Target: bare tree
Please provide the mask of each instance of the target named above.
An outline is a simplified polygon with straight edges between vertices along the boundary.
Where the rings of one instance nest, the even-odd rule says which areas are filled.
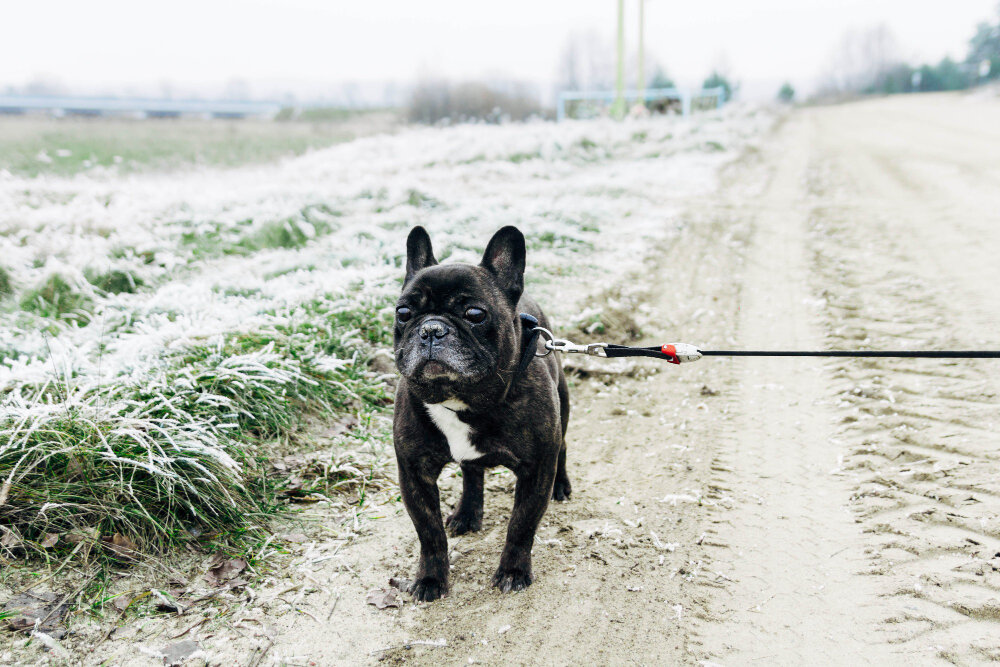
[[[898,44],[890,29],[884,23],[866,30],[851,30],[844,34],[833,54],[821,88],[825,92],[832,94],[859,93],[877,89],[883,80],[901,61]]]
[[[559,60],[557,76],[557,85],[560,90],[607,89],[613,88],[615,67],[614,50],[597,32],[593,31],[571,33],[566,42]]]

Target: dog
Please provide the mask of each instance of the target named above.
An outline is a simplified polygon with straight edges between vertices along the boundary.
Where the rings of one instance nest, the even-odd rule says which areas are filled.
[[[572,490],[566,471],[566,430],[570,411],[567,381],[555,354],[532,358],[522,372],[517,369],[529,340],[519,318],[522,312],[534,316],[542,327],[551,328],[542,310],[523,292],[526,251],[524,235],[514,226],[502,227],[490,240],[479,265],[456,263],[439,265],[433,253],[430,237],[424,228],[417,225],[408,235],[405,279],[395,312],[394,357],[400,376],[394,410],[394,441],[402,500],[419,537],[420,555],[415,578],[408,590],[417,601],[433,601],[449,592],[449,564],[445,526],[455,536],[481,529],[485,468],[501,465],[515,472],[516,488],[506,541],[492,584],[505,593],[523,589],[532,584],[531,552],[535,534],[550,499],[567,500]],[[442,520],[437,479],[444,466],[453,460],[461,465],[463,489],[460,501],[446,521]]]

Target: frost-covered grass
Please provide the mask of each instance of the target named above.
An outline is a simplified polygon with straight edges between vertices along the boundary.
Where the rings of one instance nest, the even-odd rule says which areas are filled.
[[[206,534],[245,535],[260,530],[274,502],[266,463],[275,442],[294,445],[305,414],[379,413],[391,402],[384,376],[369,362],[391,345],[390,326],[403,265],[405,233],[414,224],[429,227],[439,259],[477,261],[483,245],[496,228],[513,223],[525,231],[529,246],[528,287],[559,322],[599,320],[600,304],[580,304],[580,296],[597,293],[631,270],[654,242],[677,232],[677,202],[713,191],[716,171],[770,125],[766,114],[734,108],[693,118],[425,128],[357,140],[277,164],[130,175],[103,170],[70,178],[44,174],[31,178],[0,172],[0,266],[7,277],[6,297],[0,292],[0,493],[0,551],[72,547],[65,535],[90,535],[97,541],[119,532],[143,549],[156,550]],[[360,467],[349,457],[337,455],[312,467],[325,471],[317,489],[342,489]],[[55,533],[58,546],[44,547]]]

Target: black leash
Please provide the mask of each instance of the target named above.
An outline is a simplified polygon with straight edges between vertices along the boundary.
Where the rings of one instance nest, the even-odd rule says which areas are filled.
[[[678,364],[696,361],[705,356],[758,357],[839,357],[862,358],[926,358],[973,359],[1000,358],[1000,350],[957,350],[941,351],[895,350],[890,351],[846,350],[791,351],[785,350],[702,350],[694,345],[683,343],[674,343],[648,347],[637,347],[600,343],[581,345],[575,344],[565,339],[558,339],[547,329],[537,326],[537,320],[529,315],[521,314],[522,324],[526,331],[530,325],[534,335],[524,349],[518,371],[522,372],[530,362],[539,334],[545,339],[545,353],[536,356],[545,356],[551,352],[580,353],[610,358],[635,357],[647,357],[663,359],[671,363]]]
[[[870,351],[862,350],[858,351],[838,350],[815,351],[759,350],[703,350],[695,347],[693,351],[688,349],[688,356],[721,356],[744,357],[841,357],[864,358],[1000,358],[1000,351],[981,351],[971,350],[949,351],[918,351],[912,350]],[[635,357],[639,356],[660,358],[676,364],[696,360],[696,358],[684,358],[677,353],[683,344],[675,344],[656,347],[633,347],[609,344],[604,347],[604,356],[611,358],[618,357]]]
[[[885,351],[845,351],[841,350],[821,351],[770,351],[748,350],[699,350],[703,356],[719,356],[794,357],[871,357],[894,358],[1000,358],[1000,351],[975,351],[971,350],[951,351],[915,351],[907,350]]]

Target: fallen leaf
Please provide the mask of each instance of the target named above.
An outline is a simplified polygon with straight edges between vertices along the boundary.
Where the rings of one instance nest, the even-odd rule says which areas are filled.
[[[132,598],[130,594],[123,594],[116,597],[112,600],[112,606],[120,612],[124,612],[128,607],[131,604]]]
[[[15,631],[30,631],[35,628],[36,622],[42,621],[38,630],[54,636],[60,636],[64,633],[59,626],[69,610],[68,605],[59,603],[60,597],[53,592],[29,592],[15,596],[6,602],[1,609],[5,612],[13,614],[5,620],[8,626]]]
[[[129,538],[116,532],[113,536],[101,538],[109,550],[110,550],[120,557],[130,559],[135,557],[138,552],[138,547]]]
[[[55,533],[45,533],[42,540],[40,542],[40,546],[46,549],[54,547],[58,542],[59,538],[59,534]]]
[[[388,607],[395,607],[397,608],[401,606],[401,601],[398,594],[398,590],[394,588],[372,590],[369,592],[366,599],[367,603],[375,606],[379,609],[384,609]]]
[[[211,586],[219,586],[229,580],[234,578],[245,570],[247,566],[247,562],[241,558],[236,558],[223,561],[211,567],[206,574],[204,578]]]
[[[300,532],[294,533],[288,533],[281,536],[284,541],[298,544],[306,542],[309,538],[305,534]]]

